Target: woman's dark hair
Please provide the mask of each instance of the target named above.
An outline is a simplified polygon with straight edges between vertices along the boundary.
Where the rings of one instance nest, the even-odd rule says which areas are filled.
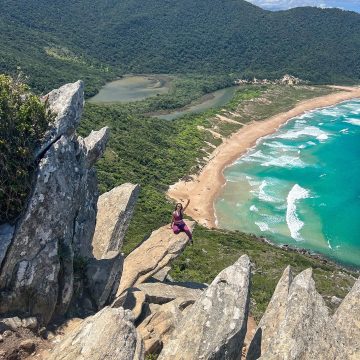
[[[181,210],[180,210],[181,212],[183,208],[182,203],[177,203],[175,206],[174,212],[175,211],[177,210],[177,206],[180,205],[181,205]]]

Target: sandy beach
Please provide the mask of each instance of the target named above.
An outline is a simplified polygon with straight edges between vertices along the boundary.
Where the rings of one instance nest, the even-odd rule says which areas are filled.
[[[185,213],[190,216],[199,223],[207,227],[212,228],[216,227],[214,208],[214,201],[225,182],[223,174],[223,170],[244,154],[248,149],[253,147],[258,139],[274,132],[283,124],[292,118],[300,115],[307,111],[329,106],[334,105],[343,101],[356,98],[360,98],[360,88],[333,86],[335,88],[343,91],[311,99],[301,102],[292,109],[286,112],[280,113],[262,121],[251,122],[232,135],[214,150],[209,161],[202,170],[199,175],[194,175],[192,181],[180,181],[169,187],[167,194],[169,197],[177,201],[183,201],[190,197],[191,201]]]

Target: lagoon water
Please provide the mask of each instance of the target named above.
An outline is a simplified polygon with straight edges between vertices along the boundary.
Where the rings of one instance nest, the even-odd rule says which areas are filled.
[[[155,117],[167,120],[174,120],[178,118],[187,114],[195,114],[203,112],[209,109],[214,108],[220,107],[224,105],[232,99],[237,88],[238,87],[232,86],[212,92],[205,97],[199,101],[192,104],[183,109],[177,110],[172,111],[166,114],[154,115]]]
[[[342,103],[336,106],[313,111],[291,120],[275,133],[260,140],[255,147],[223,172],[227,181],[215,204],[218,225],[223,228],[253,233],[264,236],[272,242],[305,248],[346,264],[360,267],[360,99]]]
[[[100,92],[96,95],[88,100],[89,102],[98,103],[109,103],[139,101],[151,96],[161,95],[167,93],[169,90],[169,86],[168,82],[171,80],[164,75],[153,75],[145,76],[139,75],[135,76],[127,75],[122,78],[108,83],[100,89]]]

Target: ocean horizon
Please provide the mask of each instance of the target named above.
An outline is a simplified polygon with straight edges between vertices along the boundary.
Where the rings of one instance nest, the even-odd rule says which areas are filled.
[[[259,140],[257,145],[223,171],[226,182],[214,204],[218,227],[227,229],[243,231],[265,237],[275,244],[286,244],[321,254],[337,262],[347,265],[360,267],[360,98],[332,106],[307,112],[300,116],[291,119],[274,133]]]

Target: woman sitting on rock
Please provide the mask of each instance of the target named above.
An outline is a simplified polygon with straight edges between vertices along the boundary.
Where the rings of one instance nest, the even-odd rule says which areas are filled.
[[[171,227],[174,233],[177,234],[181,232],[185,232],[189,238],[191,244],[193,243],[192,236],[192,234],[190,230],[186,224],[183,219],[183,214],[190,202],[190,199],[187,199],[187,204],[183,207],[181,203],[177,203],[175,207],[175,209],[172,215]]]

